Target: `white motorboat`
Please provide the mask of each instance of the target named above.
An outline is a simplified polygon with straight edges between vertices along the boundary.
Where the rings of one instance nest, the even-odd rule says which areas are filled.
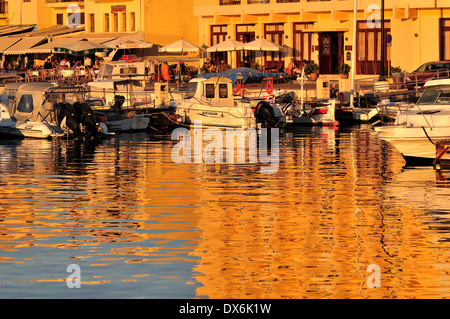
[[[436,142],[443,140],[450,139],[450,79],[429,80],[425,85],[426,89],[416,104],[409,110],[398,114],[393,125],[378,127],[373,128],[379,135],[381,139],[385,140],[392,144],[402,155],[408,165],[431,165],[436,157]]]
[[[233,83],[231,79],[221,76],[215,76],[207,79],[203,78],[195,78],[190,81],[188,89],[186,93],[182,99],[171,101],[169,106],[175,109],[176,114],[180,116],[183,124],[191,125],[196,121],[201,121],[203,126],[216,127],[244,128],[256,128],[258,125],[268,127],[285,126],[285,117],[279,107],[263,100],[248,100],[235,98],[233,94]]]
[[[4,135],[23,137],[43,138],[58,137],[71,134],[79,136],[93,135],[103,131],[103,126],[96,124],[90,114],[91,108],[81,110],[86,105],[82,106],[84,99],[85,89],[81,87],[61,87],[49,82],[21,82],[7,84],[0,96],[0,133]],[[77,111],[73,109],[72,103],[78,107]]]

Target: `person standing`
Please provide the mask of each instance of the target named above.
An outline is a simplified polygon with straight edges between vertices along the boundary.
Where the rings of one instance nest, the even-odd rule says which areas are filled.
[[[163,79],[168,82],[170,81],[169,67],[167,63],[168,62],[163,62],[165,63],[162,63],[161,67],[161,71]]]

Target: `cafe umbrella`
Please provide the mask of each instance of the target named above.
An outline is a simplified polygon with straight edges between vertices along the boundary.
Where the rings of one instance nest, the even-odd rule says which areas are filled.
[[[55,53],[64,53],[76,56],[81,56],[98,52],[107,52],[113,49],[112,48],[103,44],[99,43],[93,42],[87,39],[81,39],[81,40],[71,43],[66,44],[61,46],[58,46],[53,49]]]
[[[282,46],[267,40],[263,38],[259,38],[251,42],[244,44],[244,50],[247,50],[260,51],[261,55],[261,59],[263,62],[263,51],[280,52],[286,52],[287,50],[286,48]]]

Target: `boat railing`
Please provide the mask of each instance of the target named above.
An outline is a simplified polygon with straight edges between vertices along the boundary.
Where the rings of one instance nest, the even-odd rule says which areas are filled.
[[[395,95],[400,93],[410,95],[414,94],[418,98],[423,91],[424,84],[427,80],[432,79],[450,78],[450,69],[443,69],[439,70],[435,70],[424,73],[418,73],[414,72],[410,73],[404,72],[396,73],[386,76],[375,76],[357,79],[355,81],[355,92],[373,92],[375,96],[384,97],[391,95]]]

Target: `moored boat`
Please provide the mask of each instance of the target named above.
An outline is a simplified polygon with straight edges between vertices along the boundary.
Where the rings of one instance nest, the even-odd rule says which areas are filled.
[[[285,117],[279,107],[271,104],[263,100],[256,100],[236,99],[233,94],[233,83],[231,79],[221,76],[215,76],[207,79],[203,78],[195,78],[190,81],[188,89],[186,93],[182,99],[171,101],[169,105],[182,118],[182,123],[188,125],[192,124],[196,121],[202,121],[202,125],[214,127],[247,128],[255,128],[259,126],[272,127],[285,126]]]
[[[0,96],[0,133],[4,135],[23,137],[44,138],[68,136],[69,135],[79,137],[81,136],[90,138],[104,132],[104,128],[101,124],[94,121],[90,107],[84,103],[85,89],[81,87],[62,87],[49,82],[31,82],[25,83],[11,83],[6,86]]]
[[[380,138],[392,144],[402,155],[408,165],[431,165],[436,157],[436,143],[442,140],[450,139],[450,79],[429,80],[425,85],[425,91],[415,105],[407,111],[398,114],[393,125],[383,126],[374,128]]]

